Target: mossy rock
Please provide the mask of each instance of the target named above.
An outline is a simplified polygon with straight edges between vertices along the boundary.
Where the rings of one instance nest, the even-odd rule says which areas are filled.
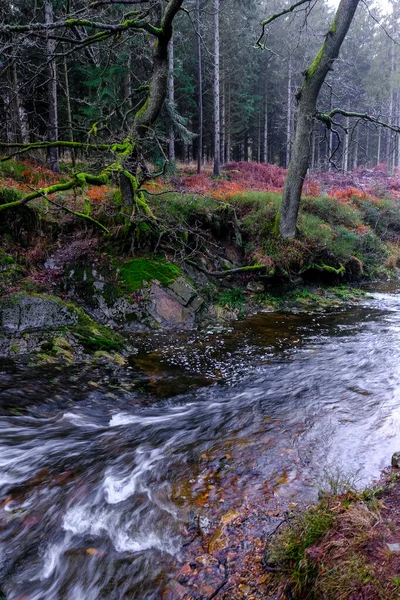
[[[84,310],[71,303],[66,304],[75,310],[79,321],[73,326],[68,329],[86,350],[95,352],[99,350],[112,351],[121,350],[124,344],[124,338],[119,334],[96,322],[87,315]]]
[[[71,302],[66,302],[55,296],[34,294],[30,295],[18,292],[0,300],[0,326],[5,332],[20,335],[30,331],[43,331],[56,330],[60,332],[44,349],[47,355],[63,357],[67,360],[73,360],[73,354],[71,344],[62,334],[70,332],[80,345],[86,350],[92,352],[99,350],[113,351],[122,349],[125,339],[119,334],[97,323],[86,314],[83,309]]]
[[[145,282],[149,283],[153,281],[157,281],[163,286],[167,286],[173,283],[176,278],[181,275],[182,271],[178,266],[162,259],[150,260],[146,258],[136,258],[123,263],[118,263],[119,275],[121,282],[126,291],[132,293],[138,290],[143,286]]]

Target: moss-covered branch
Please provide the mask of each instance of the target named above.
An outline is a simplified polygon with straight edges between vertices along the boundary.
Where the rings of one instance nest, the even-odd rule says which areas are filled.
[[[6,210],[22,206],[37,198],[42,197],[46,199],[50,203],[56,206],[64,211],[86,220],[99,227],[108,234],[110,233],[108,229],[98,221],[89,215],[78,211],[75,211],[56,202],[49,197],[49,195],[64,191],[66,191],[80,187],[83,187],[88,184],[93,185],[103,185],[107,183],[108,179],[107,172],[97,176],[85,173],[78,173],[74,178],[67,182],[55,184],[46,188],[35,190],[31,193],[18,200],[0,205],[0,212]]]
[[[56,21],[52,23],[34,23],[22,25],[0,25],[0,34],[21,33],[27,33],[31,35],[40,34],[44,32],[52,31],[57,29],[82,27],[100,30],[100,33],[104,33],[119,34],[129,30],[138,30],[145,31],[157,37],[162,33],[161,29],[144,20],[136,18],[126,19],[118,24],[99,22],[88,19],[71,18],[69,19]]]
[[[350,111],[340,108],[334,108],[328,113],[317,113],[316,118],[326,124],[329,129],[333,123],[333,118],[337,115],[339,115],[350,118],[355,118],[373,123],[381,126],[397,133],[400,133],[400,127],[383,121],[377,117],[373,117],[375,116],[365,113]]]
[[[23,154],[33,150],[55,148],[69,148],[85,150],[110,151],[115,152],[120,151],[127,146],[123,144],[99,144],[76,142],[61,140],[57,141],[51,142],[18,143],[0,142],[0,148],[16,148],[15,152],[11,153],[4,157],[0,158],[0,162],[4,162],[10,160],[15,156]]]
[[[209,276],[220,278],[239,273],[245,274],[249,274],[261,272],[267,269],[267,265],[254,265],[235,268],[224,271],[209,271],[200,266],[195,262],[190,260],[186,260],[185,262],[196,268],[205,274]]]

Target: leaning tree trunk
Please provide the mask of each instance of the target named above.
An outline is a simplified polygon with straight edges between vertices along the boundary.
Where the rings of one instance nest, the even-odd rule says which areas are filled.
[[[123,167],[119,180],[122,199],[125,205],[133,205],[138,197],[137,187],[146,179],[146,168],[144,157],[144,148],[146,139],[152,126],[156,121],[161,111],[168,89],[169,59],[168,47],[173,33],[172,24],[174,18],[181,7],[183,0],[168,0],[161,19],[161,25],[158,29],[157,36],[157,42],[154,46],[153,61],[153,68],[146,100],[143,105],[135,114],[130,137],[132,149],[129,155],[124,162]],[[143,180],[139,181],[140,171]]]
[[[317,111],[316,106],[320,90],[328,73],[339,53],[340,48],[349,28],[360,0],[341,0],[332,25],[321,48],[314,61],[305,72],[303,84],[297,96],[298,101],[296,129],[292,147],[291,159],[284,186],[279,228],[283,238],[293,238],[296,233],[296,226],[303,184],[309,167],[313,122]]]

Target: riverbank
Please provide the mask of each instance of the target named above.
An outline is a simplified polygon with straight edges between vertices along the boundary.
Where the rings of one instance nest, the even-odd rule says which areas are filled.
[[[269,594],[275,598],[334,600],[398,600],[400,592],[400,539],[399,535],[400,521],[399,513],[400,501],[400,473],[398,468],[384,470],[381,480],[374,485],[359,492],[349,486],[349,482],[334,482],[342,488],[339,493],[325,493],[317,504],[299,513],[288,514],[285,522],[270,538],[265,551],[264,562],[267,575],[266,580]]]
[[[120,333],[160,329],[187,329],[225,324],[262,310],[297,310],[334,308],[343,302],[357,300],[361,293],[343,286],[377,278],[397,277],[400,253],[400,209],[389,180],[384,191],[382,185],[366,189],[349,187],[347,179],[340,188],[324,188],[310,181],[305,188],[310,195],[303,198],[297,239],[285,242],[275,234],[284,172],[273,165],[249,165],[240,163],[228,166],[221,179],[194,175],[188,169],[155,181],[144,190],[143,200],[150,211],[127,214],[121,203],[118,189],[111,186],[92,187],[81,194],[62,192],[55,203],[44,198],[2,213],[0,252],[0,306],[3,335],[2,356],[16,356],[21,352],[41,354],[44,360],[77,360],[88,351],[118,351],[114,330]],[[8,202],[21,196],[34,186],[48,185],[63,178],[27,162],[9,161],[0,165],[0,202]],[[69,322],[55,324],[53,310],[56,302],[63,314],[86,315],[86,333],[79,338]],[[37,332],[46,330],[57,331],[40,341]]]

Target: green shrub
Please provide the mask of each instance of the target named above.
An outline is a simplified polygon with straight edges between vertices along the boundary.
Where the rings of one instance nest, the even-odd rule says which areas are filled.
[[[302,212],[310,213],[318,216],[331,226],[342,225],[346,227],[354,228],[362,224],[361,215],[357,208],[348,204],[344,204],[333,198],[325,196],[315,198],[303,197],[301,206]]]
[[[381,236],[386,237],[393,233],[398,234],[400,231],[400,203],[387,199],[381,199],[379,202],[367,200],[361,204],[360,209],[362,213],[364,221]]]
[[[18,180],[22,180],[22,173],[27,170],[26,164],[18,162],[14,160],[10,160],[0,163],[0,176],[5,178],[9,177]]]
[[[359,243],[359,236],[353,231],[347,229],[344,227],[340,226],[335,229],[335,235],[333,240],[329,248],[332,253],[340,260],[344,261],[357,254],[358,247]]]
[[[299,215],[298,227],[300,234],[308,241],[319,245],[326,246],[332,242],[334,235],[331,227],[323,220],[318,215],[304,213]]]
[[[23,196],[24,195],[21,191],[14,188],[8,187],[0,187],[0,204],[6,204],[20,200]]]
[[[242,289],[238,288],[233,288],[235,289],[230,289],[226,290],[220,295],[218,301],[215,303],[219,306],[227,306],[232,309],[239,308],[239,309],[243,308],[245,301],[245,297]]]

